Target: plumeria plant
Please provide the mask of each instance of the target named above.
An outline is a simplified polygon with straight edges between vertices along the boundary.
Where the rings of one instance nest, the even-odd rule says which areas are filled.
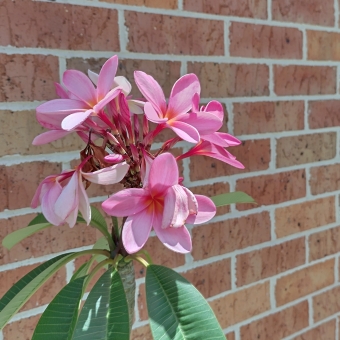
[[[152,230],[163,244],[174,252],[187,253],[192,250],[191,235],[186,225],[206,223],[214,217],[217,206],[234,203],[254,202],[249,196],[241,192],[229,193],[209,198],[202,195],[196,195],[184,186],[178,170],[178,161],[190,157],[202,155],[209,156],[242,170],[243,166],[226,148],[241,144],[238,139],[229,134],[218,131],[223,123],[224,114],[222,104],[214,100],[199,108],[200,84],[195,74],[187,74],[176,80],[167,103],[162,89],[153,77],[141,71],[134,71],[135,82],[144,98],[134,99],[130,96],[131,86],[126,78],[116,75],[118,59],[115,55],[105,62],[99,74],[89,71],[87,76],[78,70],[68,70],[63,74],[62,84],[55,84],[57,94],[60,98],[46,102],[36,109],[36,117],[40,124],[48,130],[35,138],[32,144],[37,145],[51,142],[75,132],[87,145],[80,153],[80,164],[73,169],[49,176],[41,182],[32,200],[32,209],[41,206],[41,212],[27,226],[5,237],[2,244],[9,249],[26,237],[51,226],[67,224],[72,228],[79,222],[98,229],[102,234],[92,249],[62,254],[40,265],[16,283],[0,300],[0,330],[12,318],[32,295],[57,271],[72,260],[89,254],[91,258],[78,268],[68,284],[63,288],[46,308],[35,329],[32,340],[81,340],[130,339],[135,301],[135,282],[133,262],[138,261],[147,267],[145,280],[147,304],[150,325],[154,339],[225,339],[223,332],[208,304],[195,287],[173,270],[152,263],[151,256],[143,248]],[[102,210],[113,218],[109,229],[106,220],[99,210],[90,205],[86,190],[92,183],[107,185],[122,183],[125,189],[114,193],[102,203]],[[171,129],[175,135],[158,148],[153,143],[156,136],[165,129]],[[189,142],[192,149],[176,157],[171,153],[174,146],[181,141]],[[84,294],[98,272],[105,270],[88,294]],[[117,217],[123,218],[119,226]]]

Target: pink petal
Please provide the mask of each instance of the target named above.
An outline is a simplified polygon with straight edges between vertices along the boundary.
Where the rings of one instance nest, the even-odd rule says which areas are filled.
[[[91,218],[91,210],[89,200],[85,189],[80,176],[79,175],[80,178],[78,182],[79,186],[79,192],[78,190],[79,196],[79,204],[78,208],[87,224],[88,225],[90,224]]]
[[[178,172],[178,168],[177,163],[175,158],[172,154],[168,153],[163,153],[154,159],[153,163],[152,163],[148,179],[149,179],[149,186],[152,192],[159,194],[164,192],[170,187],[177,184],[179,175]]]
[[[90,70],[88,70],[88,76],[92,82],[93,82],[96,86],[98,82],[98,78],[100,76],[96,73]]]
[[[125,162],[123,163],[117,164],[112,166],[101,169],[91,173],[85,173],[81,171],[82,176],[90,182],[102,185],[107,185],[114,184],[119,182],[123,179],[127,172],[129,168],[129,165]]]
[[[221,103],[217,101],[210,101],[206,106],[204,110],[204,112],[206,112],[215,115],[221,121],[223,121],[224,116],[224,112],[223,107]]]
[[[130,111],[135,114],[143,114],[144,112],[144,108],[145,102],[144,102],[137,100],[128,100],[128,106]]]
[[[52,130],[43,133],[35,137],[32,143],[34,145],[39,145],[46,144],[64,137],[70,133],[69,131],[59,130]]]
[[[143,188],[145,188],[148,186],[150,169],[153,162],[153,160],[149,155],[143,148],[142,150],[143,154],[141,170],[141,177],[143,185]]]
[[[103,99],[112,88],[114,83],[114,78],[116,74],[118,63],[118,57],[115,55],[107,60],[102,67],[100,72],[99,74],[97,86],[97,100],[98,102]]]
[[[103,210],[108,214],[112,216],[122,217],[129,216],[133,215],[147,208],[151,202],[146,201],[151,195],[145,190],[143,189],[133,188],[130,189],[125,189],[116,193],[103,202],[102,205]]]
[[[189,253],[192,249],[192,244],[191,237],[188,231],[185,226],[178,228],[174,228],[168,227],[170,228],[162,229],[158,224],[154,222],[153,226],[157,236],[164,245],[168,248],[176,252],[181,253]]]
[[[184,191],[185,191],[187,196],[188,202],[189,213],[192,214],[197,214],[198,210],[198,203],[195,195],[187,188],[183,186],[181,186]]]
[[[97,100],[96,91],[93,84],[87,76],[83,73],[79,71],[75,70],[66,70],[63,75],[63,82],[67,89],[78,98],[92,107],[96,104]]]
[[[200,139],[200,136],[196,128],[186,123],[179,121],[175,121],[173,120],[169,123],[168,121],[167,125],[170,128],[182,139],[191,143],[198,143]]]
[[[119,163],[124,160],[124,157],[122,155],[118,154],[110,154],[106,156],[105,155],[104,160],[108,163]]]
[[[153,106],[158,113],[166,112],[166,103],[163,91],[157,81],[151,76],[141,71],[135,71],[134,76],[136,84],[140,91],[143,95]]]
[[[123,227],[122,234],[122,238],[124,247],[129,254],[134,253],[140,250],[145,244],[150,234],[152,228],[153,218],[153,210],[150,214],[145,210],[144,210],[134,215],[128,217]]]
[[[192,111],[195,112],[199,112],[199,105],[200,97],[198,93],[195,93],[192,99]]]
[[[74,129],[80,125],[90,116],[93,111],[91,108],[90,110],[89,110],[82,112],[77,112],[70,115],[69,115],[63,119],[61,126],[63,130],[69,131]]]
[[[197,130],[201,136],[202,135],[209,134],[215,132],[221,128],[223,124],[223,123],[219,118],[212,114],[205,112],[198,112],[196,113],[187,113],[177,117],[175,121],[180,121],[190,125],[197,129]]]
[[[114,77],[114,82],[113,86],[116,87],[120,87],[125,95],[126,97],[131,91],[132,87],[129,81],[123,76],[118,76]]]
[[[227,133],[217,132],[217,135],[228,143],[229,146],[236,146],[241,144],[242,142],[240,140],[233,136]]]
[[[101,110],[111,101],[121,93],[121,89],[119,88],[115,88],[108,92],[104,98],[96,104],[93,108],[94,112],[98,113]]]
[[[192,106],[192,102],[194,95],[200,93],[200,84],[198,79],[195,74],[187,74],[178,79],[174,85],[170,94],[168,107],[167,112],[171,112],[171,116],[172,116],[188,112]]]
[[[215,133],[207,134],[202,134],[201,137],[202,140],[207,141],[213,144],[224,147],[229,147],[230,145],[222,138],[221,138],[217,132],[213,132]]]
[[[197,215],[193,214],[188,217],[187,219],[187,223],[192,224],[197,224],[204,223],[210,220],[215,216],[216,212],[216,207],[212,200],[209,198],[205,196],[201,195],[195,195],[198,205],[198,211]]]
[[[41,181],[35,193],[30,205],[33,209],[38,207],[40,203],[41,199],[42,196],[54,185],[57,175],[51,175],[47,177],[42,181]]]
[[[174,185],[168,189],[165,194],[164,201],[164,208],[163,212],[162,225],[161,224],[162,229],[170,227],[176,228],[180,227],[184,225],[189,214],[189,207],[188,198],[186,193],[180,185]]]
[[[67,91],[58,83],[54,83],[55,87],[56,93],[60,98],[65,99],[69,99],[69,95]]]
[[[74,208],[76,209],[71,210],[69,214],[65,219],[65,222],[68,224],[70,228],[73,228],[75,225],[77,221],[78,213],[78,209]]]
[[[63,221],[55,212],[54,208],[56,202],[62,191],[62,188],[58,182],[55,182],[49,189],[42,198],[41,205],[42,211],[46,219],[52,224],[57,226],[61,224]]]
[[[144,110],[145,114],[149,121],[159,124],[168,121],[168,118],[161,118],[158,114],[154,108],[151,103],[147,102],[144,106]]]

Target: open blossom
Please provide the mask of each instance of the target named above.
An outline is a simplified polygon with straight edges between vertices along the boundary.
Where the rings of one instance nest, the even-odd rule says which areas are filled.
[[[110,215],[115,216],[127,217],[126,221],[123,227],[122,236],[123,244],[128,253],[134,253],[140,250],[146,242],[153,227],[158,237],[163,244],[170,249],[182,253],[186,253],[191,251],[192,245],[190,235],[184,223],[189,223],[194,224],[203,223],[211,219],[216,214],[216,208],[213,202],[207,197],[200,195],[195,195],[189,190],[179,184],[179,176],[177,164],[173,155],[169,153],[164,153],[155,158],[148,170],[146,168],[143,188],[133,188],[123,190],[113,195],[102,204],[103,210]]]
[[[122,180],[128,170],[129,166],[125,162],[93,172],[89,173],[82,172],[83,161],[75,170],[67,170],[58,175],[51,175],[44,179],[40,184],[35,194],[31,203],[31,208],[37,208],[40,202],[42,211],[46,219],[52,224],[58,226],[67,222],[71,228],[75,225],[77,218],[79,210],[88,225],[91,219],[91,211],[89,201],[84,187],[83,180],[104,185],[114,184]]]

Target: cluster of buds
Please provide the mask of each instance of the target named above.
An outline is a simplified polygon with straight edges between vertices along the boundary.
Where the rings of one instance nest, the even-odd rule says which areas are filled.
[[[74,169],[65,171],[61,174],[49,176],[40,184],[32,201],[32,207],[37,207],[40,202],[42,211],[48,221],[55,225],[66,223],[73,228],[79,211],[87,223],[91,222],[91,212],[86,190],[90,182],[105,185],[121,182],[126,188],[114,194],[102,204],[103,210],[113,216],[121,216],[126,218],[122,231],[123,246],[128,253],[135,253],[143,247],[148,238],[152,227],[163,244],[174,251],[185,253],[191,251],[191,237],[184,223],[203,223],[209,220],[215,215],[216,209],[212,201],[207,197],[194,194],[182,185],[182,180],[178,172],[177,161],[196,155],[204,155],[212,157],[238,168],[244,167],[226,148],[240,144],[239,140],[227,133],[217,132],[223,124],[224,114],[222,104],[214,100],[199,108],[200,94],[200,83],[195,74],[184,75],[174,84],[167,104],[162,88],[154,78],[141,71],[135,71],[134,78],[137,86],[144,98],[136,100],[130,96],[131,85],[126,78],[116,75],[118,64],[118,56],[113,56],[105,62],[99,74],[89,71],[87,76],[78,70],[67,70],[63,76],[63,86],[56,83],[56,91],[60,99],[51,100],[39,106],[36,111],[37,119],[41,125],[49,130],[36,137],[32,143],[36,145],[51,142],[72,133],[77,133],[87,145],[80,153],[81,164]],[[176,136],[168,140],[157,150],[153,150],[152,144],[156,136],[165,128],[171,129]],[[172,147],[180,141],[186,141],[194,145],[189,151],[175,158],[170,152]],[[156,124],[154,129],[150,131],[149,122]]]

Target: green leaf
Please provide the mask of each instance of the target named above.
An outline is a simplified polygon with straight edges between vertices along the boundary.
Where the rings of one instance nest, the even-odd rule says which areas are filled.
[[[70,253],[66,253],[53,258],[46,262],[40,265],[33,270],[27,274],[11,287],[1,299],[0,302],[0,313],[8,303],[26,286],[37,276],[53,264],[63,258],[69,255],[70,255]]]
[[[193,285],[176,272],[168,268],[157,265],[149,265],[147,268],[145,285],[146,289],[147,306],[152,333],[155,340],[204,340],[208,339],[225,340],[225,336],[215,316],[208,303]]]
[[[245,193],[243,192],[233,192],[231,193],[227,193],[219,195],[212,197],[211,198],[217,208],[218,207],[235,203],[252,203],[257,204],[254,199]]]
[[[42,213],[38,213],[36,217],[27,225],[29,226],[37,224],[48,223],[49,223],[45,217]]]
[[[40,319],[35,329],[32,340],[44,340],[48,339],[59,340],[71,340],[77,320],[79,307],[83,292],[83,284],[86,277],[81,277],[69,283],[61,290],[47,307]]]
[[[72,281],[87,275],[89,268],[90,264],[91,266],[91,261],[88,261],[80,266],[77,270],[72,276],[70,280],[71,281]]]
[[[107,340],[112,339],[129,340],[130,335],[129,324],[128,307],[122,282],[120,277],[117,271],[108,270],[101,276],[93,288],[90,292],[78,319],[74,334],[73,340]]]
[[[35,224],[15,231],[5,237],[2,242],[3,246],[7,248],[8,249],[10,249],[15,245],[20,242],[27,237],[33,235],[33,234],[46,228],[51,226],[51,224],[49,223],[42,223],[38,224]]]

